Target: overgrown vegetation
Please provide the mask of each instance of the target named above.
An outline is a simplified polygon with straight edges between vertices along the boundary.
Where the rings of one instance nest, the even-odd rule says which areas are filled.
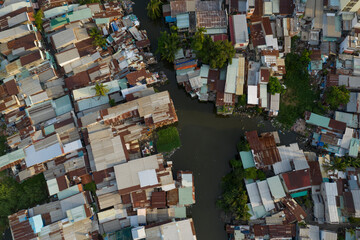
[[[246,106],[247,104],[247,95],[245,94],[238,96],[238,101],[236,105],[237,108]]]
[[[92,28],[91,28],[89,32],[90,37],[93,39],[93,45],[99,47],[103,48],[106,47],[106,40],[102,35],[100,30],[96,27]]]
[[[334,110],[338,109],[340,105],[344,105],[348,103],[350,99],[350,91],[347,89],[346,89],[344,85],[340,86],[332,86],[327,89],[325,93],[325,100],[326,104],[328,104],[330,109]]]
[[[349,217],[349,219],[348,219],[350,223],[355,224],[360,224],[360,218],[353,217]]]
[[[0,156],[5,155],[7,151],[7,140],[6,136],[0,135]]]
[[[84,190],[86,191],[90,191],[93,197],[96,197],[96,185],[94,181],[90,182],[84,185]]]
[[[20,184],[11,177],[5,175],[0,182],[0,227],[1,225],[0,232],[8,227],[8,216],[22,209],[26,209],[43,203],[48,199],[47,187],[45,179],[43,174],[39,174],[25,181]]]
[[[179,134],[177,128],[173,126],[163,129],[159,129],[161,130],[157,131],[158,139],[156,143],[156,145],[158,152],[169,152],[181,146],[181,144]]]
[[[150,0],[147,6],[147,14],[150,19],[154,20],[161,17],[161,11],[162,1],[160,0]]]
[[[287,89],[285,94],[281,98],[280,109],[279,113],[278,120],[281,123],[286,127],[291,127],[295,122],[298,118],[302,117],[305,111],[310,111],[321,114],[324,110],[323,107],[319,101],[319,95],[317,91],[311,84],[310,79],[307,68],[310,61],[309,55],[311,51],[305,50],[301,53],[303,54],[290,53],[286,55],[285,63],[286,67],[286,74],[284,78],[284,82]]]
[[[100,0],[79,0],[79,2],[81,5],[95,3],[99,3],[102,1]]]
[[[95,89],[96,92],[96,96],[106,96],[106,95],[109,91],[109,89],[102,83],[98,84],[100,83],[96,83],[96,85],[92,88]]]
[[[43,31],[43,18],[44,16],[43,11],[41,8],[35,15],[35,24],[37,28],[39,31]]]
[[[251,217],[249,213],[249,209],[247,205],[248,199],[244,183],[244,178],[248,179],[261,180],[265,180],[266,176],[264,172],[253,167],[252,168],[244,169],[241,160],[233,159],[229,161],[232,171],[223,177],[222,182],[222,188],[223,192],[220,198],[217,202],[217,206],[226,212],[230,214],[237,221],[247,221]],[[243,137],[237,145],[238,151],[249,151],[250,149],[248,142]]]
[[[232,44],[228,40],[220,41],[216,41],[214,42],[210,36],[206,36],[203,34],[207,31],[203,28],[199,28],[191,40],[191,44],[192,48],[196,53],[197,57],[202,60],[202,63],[209,64],[211,68],[222,68],[227,62],[231,63],[232,59],[235,55],[235,50]]]
[[[285,93],[285,89],[283,85],[282,85],[277,77],[275,77],[271,76],[269,80],[268,87],[268,92],[273,95],[277,93],[285,94],[283,93]]]
[[[165,31],[161,33],[160,37],[158,40],[158,46],[157,53],[161,54],[161,59],[166,60],[169,62],[173,63],[175,59],[175,55],[180,48],[181,48],[180,44],[181,44],[178,34],[174,28],[170,33]]]
[[[360,168],[360,158],[353,158],[348,156],[346,157],[341,158],[339,157],[335,157],[331,159],[331,163],[329,164],[324,165],[324,166],[327,170],[331,170],[333,171],[335,170],[342,171],[346,170],[347,167],[351,167]]]

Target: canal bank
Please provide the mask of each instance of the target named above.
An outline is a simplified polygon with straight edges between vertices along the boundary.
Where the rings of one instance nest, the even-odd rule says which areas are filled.
[[[215,207],[215,203],[218,197],[221,193],[221,178],[230,171],[228,161],[236,155],[236,144],[244,134],[245,131],[258,130],[259,133],[263,132],[276,130],[269,121],[264,121],[260,118],[234,117],[220,117],[215,115],[214,103],[201,103],[195,99],[191,99],[182,88],[177,85],[175,76],[175,72],[170,64],[159,61],[155,69],[157,71],[163,70],[169,79],[169,84],[160,88],[161,91],[168,90],[174,102],[179,120],[178,127],[182,144],[182,147],[174,153],[171,158],[173,162],[173,168],[175,172],[180,169],[193,171],[195,179],[196,197],[196,203],[193,207],[191,213],[194,220],[197,236],[199,240],[219,240],[226,239],[226,235],[224,227],[224,223],[221,218],[221,211]],[[139,19],[141,23],[140,29],[146,29],[151,43],[153,53],[157,49],[157,39],[166,27],[162,20],[154,22],[147,17],[146,10],[147,1],[135,1],[134,9],[134,13]],[[281,144],[288,144],[296,141],[296,135],[292,133],[287,133],[286,135],[280,134]]]

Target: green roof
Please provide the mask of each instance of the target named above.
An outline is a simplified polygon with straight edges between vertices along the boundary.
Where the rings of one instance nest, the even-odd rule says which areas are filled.
[[[121,78],[123,79],[118,80],[119,86],[121,90],[126,89],[128,88],[127,83],[128,82],[126,78]]]
[[[300,191],[302,192],[298,192],[290,194],[292,198],[302,197],[303,196],[307,196],[308,192],[306,191]]]
[[[62,26],[70,22],[68,20],[66,17],[57,17],[59,18],[52,19],[50,22],[50,23],[51,30],[55,30],[54,29]]]
[[[25,156],[23,149],[19,149],[17,150],[7,154],[0,157],[0,169],[4,167],[9,164],[13,163],[26,157]]]
[[[73,110],[71,102],[69,95],[65,95],[65,96],[59,98],[53,101],[55,106],[55,111],[57,116],[64,114]]]
[[[175,212],[175,218],[186,218],[186,208],[184,207],[176,207],[174,208]]]
[[[127,227],[129,228],[124,228],[120,230],[113,233],[108,234],[108,240],[133,240],[131,229],[131,227]]]
[[[328,128],[330,122],[330,118],[325,117],[314,113],[311,113],[309,120],[306,120],[306,123],[318,126],[325,127],[323,128]]]
[[[184,205],[188,205],[193,204],[192,187],[186,187],[184,188],[179,188],[178,195],[179,193],[179,204]]]
[[[80,192],[79,189],[78,185],[75,185],[59,192],[58,195],[58,199],[61,200],[74,195]]]
[[[79,21],[85,19],[91,18],[92,16],[91,10],[90,8],[86,8],[81,10],[80,10],[69,13],[67,15],[69,22]]]
[[[95,21],[96,24],[106,24],[110,23],[110,19],[108,18],[96,18]]]
[[[267,179],[267,183],[268,181],[269,188],[274,199],[279,199],[286,196],[283,186],[281,183],[280,179],[278,175],[268,178]]]
[[[255,167],[255,163],[251,151],[242,151],[241,153],[240,151],[241,162],[242,160],[243,168],[245,169],[253,167]]]
[[[44,128],[45,135],[48,135],[54,132],[55,130],[54,125],[50,125]]]
[[[359,146],[359,139],[353,138],[352,138],[350,142],[349,156],[353,157],[357,157],[358,156]]]

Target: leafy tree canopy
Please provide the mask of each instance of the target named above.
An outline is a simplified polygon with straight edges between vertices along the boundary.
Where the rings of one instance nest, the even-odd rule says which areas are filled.
[[[174,62],[176,53],[181,47],[180,48],[180,43],[181,43],[178,35],[177,32],[176,32],[172,30],[170,33],[166,32],[167,31],[161,32],[160,38],[158,40],[158,46],[157,53],[160,53],[162,59],[170,62]]]
[[[0,182],[0,227],[8,226],[8,220],[7,216],[12,214],[22,209],[25,209],[46,202],[47,198],[48,198],[46,182],[42,173],[24,181],[20,184],[11,177],[7,176],[3,176]]]
[[[195,41],[199,46],[196,46],[195,51],[197,55],[204,63],[209,64],[211,68],[220,68],[224,67],[227,62],[232,63],[232,59],[235,55],[235,50],[232,44],[227,40],[214,42],[210,36],[205,36],[202,46],[201,47],[199,43],[200,41],[199,40]],[[201,50],[196,50],[196,49],[200,49]]]
[[[148,17],[154,20],[161,17],[161,11],[162,1],[160,0],[150,0],[150,1],[147,6],[147,13]]]
[[[268,87],[268,92],[273,95],[277,93],[285,94],[283,93],[285,93],[285,89],[283,85],[282,85],[277,77],[275,77],[271,76],[269,80]]]
[[[106,96],[106,93],[110,92],[109,91],[109,89],[102,83],[98,84],[100,83],[96,83],[95,87],[92,88],[95,89],[96,92],[96,96]]]
[[[326,92],[325,93],[325,102],[329,105],[330,109],[334,110],[338,109],[340,105],[344,105],[348,103],[350,99],[350,91],[345,88],[345,86],[333,86],[329,88],[328,88]]]
[[[79,2],[81,5],[95,3],[99,3],[102,1],[100,0],[79,0]]]
[[[91,28],[89,32],[90,37],[93,39],[93,45],[100,47],[105,47],[106,45],[106,40],[102,35],[100,30],[96,27],[92,28]]]
[[[38,30],[43,31],[43,18],[44,16],[43,11],[41,8],[35,15],[35,24]]]
[[[156,143],[157,148],[158,152],[169,152],[181,146],[180,138],[179,135],[178,131],[176,127],[175,127],[172,126],[165,129],[160,129],[162,130],[157,131],[158,139]]]

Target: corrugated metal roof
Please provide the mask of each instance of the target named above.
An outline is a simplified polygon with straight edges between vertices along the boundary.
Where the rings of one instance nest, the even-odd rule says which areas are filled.
[[[269,211],[275,208],[275,206],[272,198],[270,194],[270,190],[268,184],[266,180],[259,182],[257,182],[258,187],[262,202],[264,206],[266,211]]]
[[[267,180],[269,187],[271,193],[275,200],[286,196],[284,191],[283,186],[281,183],[279,176],[275,175],[277,176],[275,176],[268,178],[267,179]]]
[[[71,223],[72,222],[77,222],[82,220],[86,218],[87,218],[85,210],[84,205],[83,205],[76,207],[66,211],[67,216]]]
[[[233,57],[231,65],[230,62],[227,67],[227,71],[225,87],[225,93],[229,93],[234,94],[236,93],[236,85],[238,70],[239,64],[239,60],[238,58],[234,58]]]
[[[86,87],[74,90],[73,91],[74,100],[77,101],[81,99],[89,98],[91,97],[95,97],[96,93],[95,86],[90,86]],[[108,90],[107,94],[110,94],[120,90],[118,80],[112,80],[114,81],[107,82],[103,84],[109,91]]]
[[[239,57],[238,60],[238,71],[236,81],[236,95],[243,95],[243,91],[245,82],[245,58],[243,57]]]
[[[81,20],[89,18],[93,17],[92,16],[91,10],[90,8],[87,8],[80,10],[69,13],[67,15],[69,22],[72,22]]]
[[[193,198],[192,194],[193,192],[192,187],[187,187],[183,188],[179,188],[178,195],[179,193],[179,204],[182,205],[188,205],[193,204]]]
[[[46,181],[48,187],[49,195],[51,196],[59,192],[59,189],[58,184],[56,178],[52,179]]]
[[[69,22],[68,18],[64,17],[57,17],[59,18],[52,19],[50,22],[50,26],[51,30],[55,30],[54,29],[64,25],[68,23],[69,23]]]
[[[53,101],[55,109],[56,115],[59,116],[66,113],[71,111],[72,110],[73,110],[71,102],[69,95],[66,95],[64,96],[54,100]]]
[[[185,28],[189,28],[190,24],[189,19],[189,13],[184,13],[182,14],[178,14],[176,17],[176,21],[177,21],[176,23],[178,28],[181,29]]]
[[[186,207],[176,207],[174,208],[175,212],[175,218],[186,218]]]
[[[253,167],[255,167],[255,163],[251,151],[242,151],[241,153],[240,151],[240,155],[242,162],[244,170],[245,169]]]
[[[6,166],[24,158],[25,158],[25,154],[22,148],[7,154],[0,157],[0,169]]]
[[[356,157],[358,156],[359,148],[359,143],[360,143],[359,139],[353,138],[352,138],[350,142],[349,156]]]
[[[326,128],[328,128],[330,122],[330,118],[325,117],[314,113],[311,113],[310,117],[307,121],[306,119],[306,123],[314,125],[319,126]]]
[[[110,19],[108,18],[97,18],[95,19],[94,19],[96,24],[106,24],[110,23]]]
[[[74,4],[67,6],[63,6],[57,7],[44,11],[44,18],[47,19],[64,14],[70,11],[73,11],[73,9],[81,5],[78,4]]]
[[[340,121],[346,123],[348,127],[354,128],[358,128],[359,125],[358,116],[354,114],[348,113],[343,112],[335,111],[335,120]]]
[[[256,182],[252,182],[254,183],[246,184],[246,187],[250,202],[253,209],[256,207],[261,206],[262,206],[261,196],[260,195],[258,187]]]

